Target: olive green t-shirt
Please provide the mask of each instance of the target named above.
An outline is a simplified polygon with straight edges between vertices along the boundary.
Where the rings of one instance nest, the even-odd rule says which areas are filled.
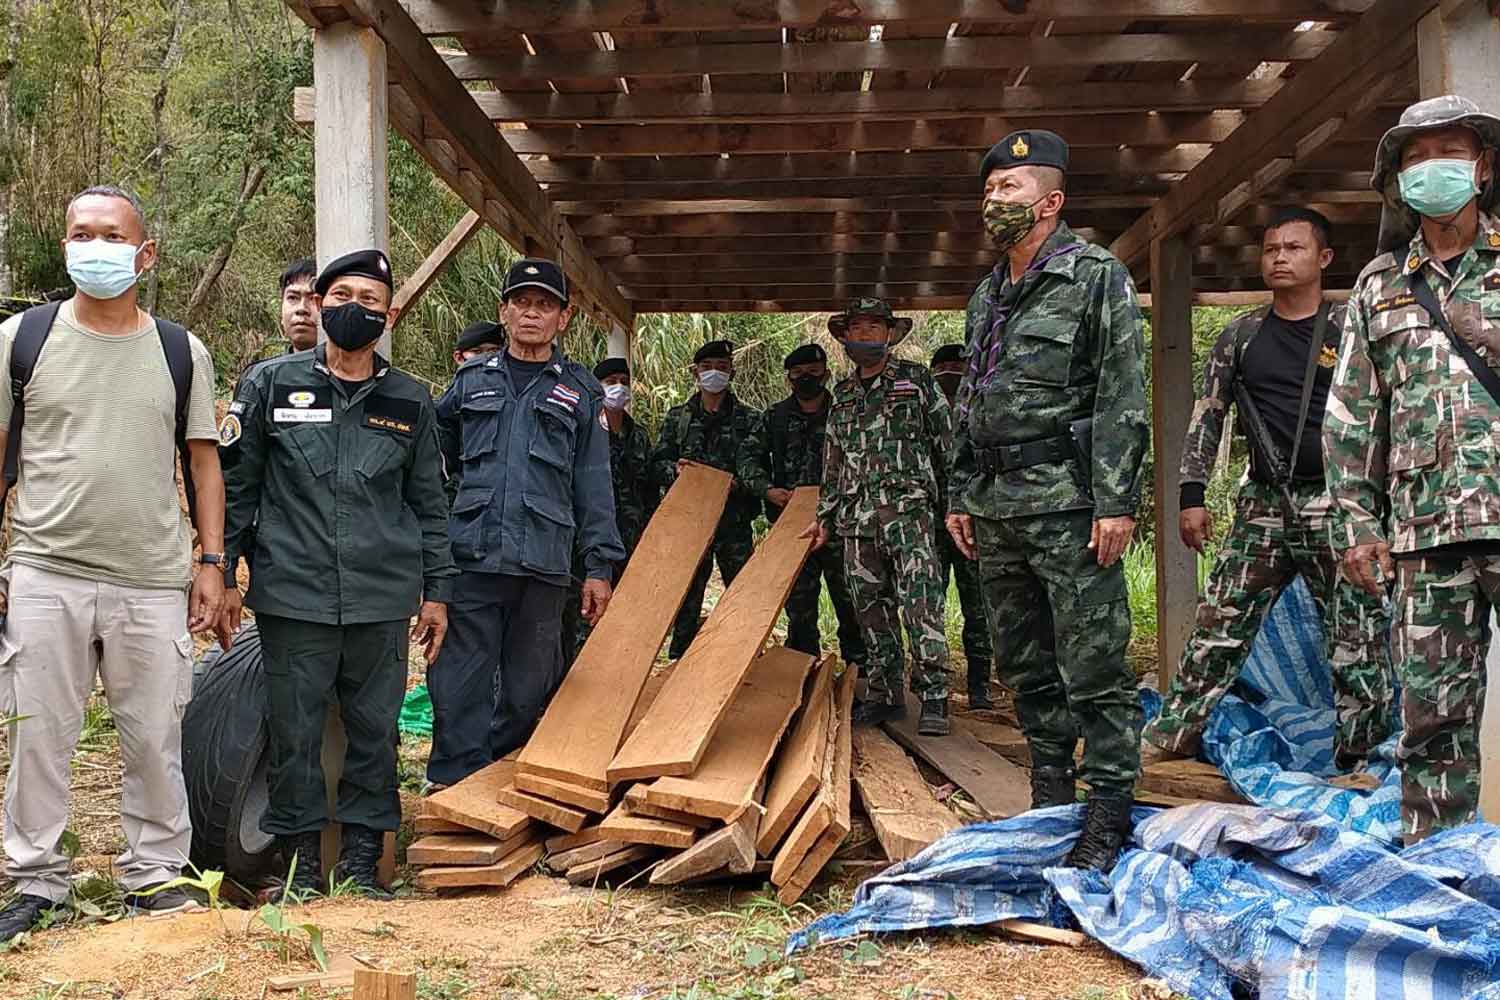
[[[129,335],[104,335],[78,325],[71,300],[62,306],[26,389],[26,410],[19,459],[19,481],[11,496],[12,522],[8,560],[66,575],[139,588],[177,589],[190,583],[191,528],[179,500],[175,477],[175,390],[154,320]],[[201,341],[190,335],[193,374],[186,424],[187,439],[216,440],[213,361]],[[18,315],[0,325],[0,428],[9,429],[13,410],[10,374],[11,349],[21,321]]]

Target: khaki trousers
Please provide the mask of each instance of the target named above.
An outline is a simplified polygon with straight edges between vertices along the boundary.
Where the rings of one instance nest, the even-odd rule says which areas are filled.
[[[6,870],[18,891],[60,902],[68,896],[69,859],[59,846],[69,816],[69,768],[97,672],[115,721],[123,764],[121,821],[128,847],[116,861],[116,873],[126,890],[139,889],[175,877],[187,861],[191,832],[181,761],[181,718],[191,690],[191,640],[186,632],[187,598],[184,591],[128,588],[15,564],[8,568],[8,614],[0,645],[0,712],[20,717],[7,727],[11,759],[4,801]]]

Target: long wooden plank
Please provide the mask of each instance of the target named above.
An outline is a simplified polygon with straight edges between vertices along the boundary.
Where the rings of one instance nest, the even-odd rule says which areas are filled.
[[[420,836],[439,834],[464,834],[473,832],[471,828],[435,816],[419,815],[413,819],[413,832]]]
[[[593,631],[519,758],[519,770],[607,792],[607,767],[620,745],[655,658],[711,539],[729,491],[731,477],[724,472],[691,462],[684,468],[651,519],[616,590],[610,608]]]
[[[650,880],[653,884],[679,884],[700,879],[717,872],[724,871],[730,874],[744,874],[752,869],[757,858],[753,838],[755,812],[748,811],[736,821],[715,831],[682,852],[664,861],[653,870]]]
[[[816,487],[797,488],[779,519],[722,597],[636,730],[608,766],[609,781],[691,774],[700,763],[732,700],[768,636],[809,551],[811,540],[802,534],[813,520],[818,494]]]
[[[808,694],[791,732],[779,753],[769,784],[756,844],[758,854],[769,857],[817,791],[821,782],[826,750],[828,746],[829,721],[833,703],[833,678],[835,662],[831,657],[825,659],[815,672]]]
[[[961,825],[953,813],[937,801],[909,758],[888,736],[875,728],[860,728],[853,733],[854,761],[853,782],[888,859],[894,862],[911,858],[946,833]]]
[[[495,864],[477,867],[430,867],[417,874],[416,882],[419,888],[428,889],[470,887],[479,886],[493,887],[505,886],[530,869],[543,856],[544,848],[539,840],[515,851]]]
[[[573,807],[600,814],[607,812],[611,805],[610,794],[606,792],[543,776],[526,773],[518,768],[514,776],[514,785],[518,790]]]
[[[885,731],[905,748],[949,778],[969,795],[983,812],[993,818],[1014,816],[1030,808],[1030,784],[1027,772],[990,750],[961,725],[956,725],[947,737],[924,737],[916,733],[921,704],[908,693],[905,718],[884,723]]]
[[[783,884],[778,887],[777,896],[779,902],[789,906],[799,900],[836,852],[844,837],[833,827],[821,835],[810,850]]]
[[[428,814],[503,840],[515,836],[533,822],[528,815],[500,803],[497,798],[498,791],[510,783],[515,761],[506,759],[494,762],[460,782],[425,799],[425,808]]]
[[[645,787],[646,802],[662,807],[731,822],[751,805],[756,786],[764,776],[789,721],[800,702],[806,676],[816,660],[809,654],[776,646],[755,659],[729,706],[726,721],[719,727],[696,770],[688,777],[661,777]]]
[[[628,843],[681,849],[691,846],[699,833],[693,826],[628,813],[623,804],[609,814],[599,825],[600,832],[609,839]]]
[[[628,845],[618,841],[601,840],[571,850],[548,855],[545,862],[547,868],[551,871],[561,874],[576,866],[597,860],[625,849]]]
[[[477,212],[469,210],[403,284],[393,297],[391,305],[393,311],[400,310],[391,325],[392,333],[414,306],[454,256],[460,252],[482,225],[483,221]]]
[[[845,671],[838,690],[840,715],[836,738],[832,771],[825,793],[831,799],[832,821],[787,879],[779,887],[778,898],[785,906],[796,902],[812,883],[836,852],[851,829],[852,718],[852,707],[855,677],[853,671]]]
[[[660,852],[658,848],[647,845],[635,844],[599,859],[576,866],[568,870],[566,877],[569,882],[576,885],[590,884],[606,873],[634,863],[658,856]]]
[[[654,805],[646,799],[646,785],[636,784],[630,787],[621,800],[627,812],[634,815],[666,820],[702,829],[714,826],[715,822],[712,818]]]
[[[514,837],[503,840],[472,834],[441,834],[429,835],[413,842],[407,848],[406,859],[408,864],[423,866],[440,866],[485,865],[494,864],[525,844],[530,832],[524,831]]]
[[[597,824],[583,828],[579,832],[561,834],[547,838],[545,844],[547,851],[553,853],[560,853],[607,839]]]
[[[849,831],[848,792],[848,771],[851,765],[852,751],[843,757],[844,776],[841,782],[838,774],[843,744],[848,741],[852,749],[852,706],[856,679],[852,670],[847,670],[839,679],[835,693],[819,790],[774,856],[771,881],[778,886],[790,883],[807,858],[830,833],[840,841]],[[839,804],[840,788],[846,797],[841,814]],[[843,826],[839,827],[841,815]]]
[[[514,784],[508,783],[496,791],[496,798],[501,804],[522,812],[534,819],[574,834],[582,829],[589,820],[589,813],[517,789]]]

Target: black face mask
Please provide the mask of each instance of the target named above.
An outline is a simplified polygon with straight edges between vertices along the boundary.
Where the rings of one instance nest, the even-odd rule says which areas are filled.
[[[951,397],[956,393],[963,376],[958,373],[944,373],[934,376],[935,380],[946,395]]]
[[[334,307],[326,307],[321,310],[321,323],[329,339],[342,350],[357,351],[376,341],[385,330],[386,313],[371,310],[353,301]]]
[[[820,377],[808,375],[793,380],[793,392],[799,400],[810,401],[819,398],[824,390],[823,381]]]

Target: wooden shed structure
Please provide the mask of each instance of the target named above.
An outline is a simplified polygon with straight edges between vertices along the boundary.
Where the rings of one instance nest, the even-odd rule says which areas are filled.
[[[984,150],[1013,127],[1058,130],[1074,149],[1065,218],[1090,239],[1113,248],[1152,296],[1159,607],[1163,677],[1175,667],[1196,598],[1193,559],[1176,538],[1176,469],[1191,399],[1191,303],[1241,300],[1259,286],[1257,228],[1273,205],[1289,202],[1316,206],[1337,226],[1330,287],[1347,288],[1373,252],[1380,203],[1367,184],[1377,139],[1416,98],[1457,89],[1493,107],[1500,98],[1500,37],[1495,0],[287,0],[316,33],[314,88],[298,93],[296,115],[315,124],[318,258],[357,246],[386,245],[386,127],[401,133],[472,211],[402,293],[419,291],[479,224],[490,225],[518,249],[560,260],[587,309],[610,324],[613,353],[624,353],[639,312],[832,311],[854,294],[879,294],[901,309],[958,309],[995,260],[979,225],[977,165]]]

